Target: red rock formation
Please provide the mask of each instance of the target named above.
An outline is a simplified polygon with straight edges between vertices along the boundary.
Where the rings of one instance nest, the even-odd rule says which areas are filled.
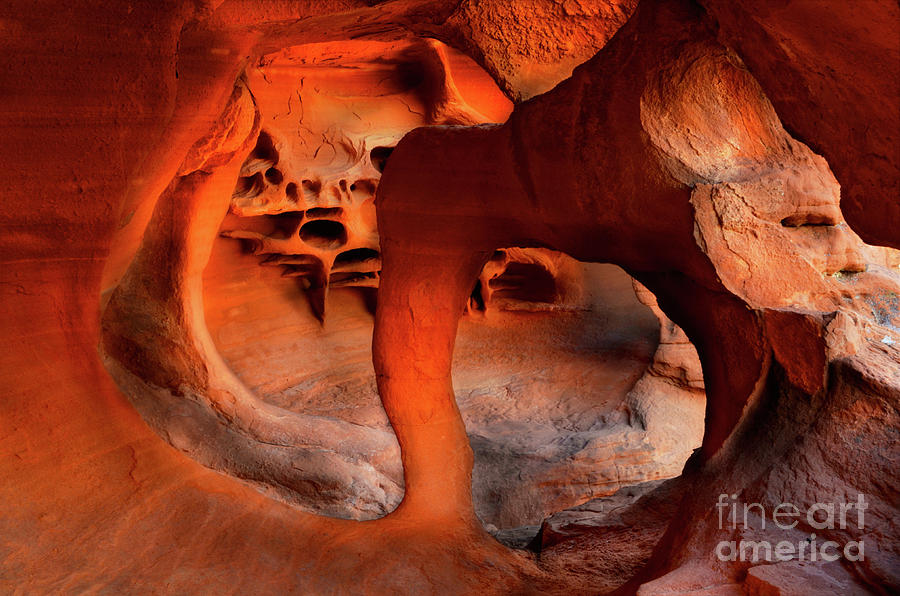
[[[250,268],[257,260],[223,245],[206,270],[205,309],[213,340],[229,367],[250,387],[231,390],[252,405],[256,392],[265,403],[305,415],[315,412],[371,428],[357,437],[353,427],[322,420],[339,442],[326,443],[285,411],[281,433],[295,438],[306,431],[316,449],[291,450],[292,470],[282,466],[276,475],[267,443],[226,441],[214,451],[197,444],[198,430],[184,431],[185,417],[155,418],[164,438],[170,425],[192,438],[175,443],[210,466],[265,483],[287,499],[313,511],[357,518],[383,515],[399,502],[395,441],[379,402],[370,358],[372,293],[331,295],[328,288],[377,287],[381,265],[372,198],[387,151],[409,128],[450,118],[485,119],[469,103],[504,120],[511,108],[477,66],[437,44],[362,44],[358,42],[297,47],[260,61],[247,75],[265,126],[242,169],[223,228],[225,238],[240,238],[264,266],[276,266],[286,278],[298,278],[321,328],[295,303],[300,297],[291,284]],[[463,348],[457,355],[457,394],[478,459],[474,489],[478,517],[499,532],[525,525],[534,529],[544,516],[634,482],[677,474],[701,435],[702,396],[688,396],[686,414],[664,432],[646,433],[648,419],[672,400],[668,387],[645,383],[641,403],[626,404],[626,394],[647,363],[653,336],[652,319],[631,296],[627,275],[610,267],[588,268],[561,253],[539,249],[511,248],[497,251],[480,275],[468,305],[475,318],[462,333]],[[268,426],[246,408],[229,430],[239,435]],[[319,461],[333,459],[335,470],[345,470],[337,460],[363,463],[348,482],[344,471],[331,478]],[[333,234],[303,235],[321,221]],[[155,398],[177,405],[182,396]],[[221,365],[207,365],[229,379]],[[223,451],[233,454],[225,462],[217,453]]]
[[[898,290],[896,253],[863,245],[842,219],[869,241],[897,247],[898,21],[896,3],[702,1],[708,12],[687,0],[642,0],[631,17],[632,3],[478,3],[429,0],[298,3],[249,1],[49,5],[13,1],[0,9],[5,97],[0,162],[9,176],[0,213],[0,308],[8,349],[0,358],[0,375],[9,391],[0,408],[0,592],[197,591],[423,593],[589,593],[618,587],[622,593],[790,592],[800,586],[838,593],[900,590],[897,517]],[[314,516],[280,500],[305,491],[340,509],[348,486],[370,512],[389,494],[399,495],[399,468],[385,475],[371,460],[393,461],[383,432],[274,406],[248,391],[227,366],[206,329],[202,272],[216,244],[238,178],[256,190],[256,165],[246,160],[257,144],[263,101],[243,74],[262,57],[298,46],[355,40],[393,44],[419,35],[450,41],[481,62],[516,100],[544,91],[595,50],[600,52],[557,87],[517,106],[506,125],[419,128],[405,136],[389,159],[376,197],[382,268],[372,348],[379,392],[401,448],[405,492],[399,508],[381,519],[364,523]],[[546,525],[541,559],[502,547],[481,528],[472,494],[473,452],[451,379],[457,332],[476,280],[501,280],[506,273],[484,269],[497,249],[541,249],[521,254],[540,304],[577,294],[562,291],[566,261],[542,251],[555,249],[583,261],[617,263],[655,295],[665,329],[653,364],[623,400],[648,441],[665,446],[667,421],[697,406],[695,364],[682,357],[676,323],[697,348],[708,398],[703,445],[681,476],[637,498],[627,491],[572,513],[589,523]],[[716,503],[731,494],[769,510],[786,501],[802,509],[867,496],[866,524],[820,529],[808,520],[787,531],[722,528]],[[815,528],[820,540],[865,541],[866,558],[840,562],[722,561],[715,551],[722,540],[763,539],[802,543]],[[431,42],[413,51],[428,75],[426,123],[469,123],[444,67],[453,54]],[[165,440],[210,466],[284,490],[270,496],[186,457]],[[288,197],[286,171],[268,181]],[[662,386],[674,396],[665,409],[654,405]],[[488,295],[486,323],[502,314]],[[548,15],[545,25],[523,26],[533,15]],[[118,389],[96,352],[100,344]]]
[[[851,226],[868,242],[900,248],[900,233],[895,222],[900,221],[900,144],[897,134],[900,124],[900,38],[897,34],[900,6],[890,0],[868,0],[858,3],[801,1],[781,2],[776,0],[760,2],[702,0],[721,27],[719,39],[738,50],[791,131],[825,157],[843,186],[841,209]]]
[[[381,265],[375,220],[374,193],[387,156],[402,134],[422,124],[475,124],[490,120],[465,101],[452,77],[447,49],[437,41],[422,42],[309,44],[264,57],[248,74],[249,84],[266,123],[253,150],[244,163],[232,198],[231,213],[238,217],[223,235],[248,241],[254,253],[267,257],[263,264],[282,267],[285,275],[300,278],[318,318],[323,318],[329,287],[377,287]],[[498,92],[476,98],[496,118],[504,120],[510,108]],[[456,56],[463,69],[471,66]]]
[[[573,68],[586,60],[603,47],[634,11],[636,0],[613,0],[606,2],[558,2],[551,0],[534,0],[524,3],[511,3],[500,0],[490,0],[477,3],[461,2],[434,33],[449,40],[475,58],[493,76],[504,91],[517,102],[547,91],[571,75]]]
[[[385,408],[398,430],[408,487],[403,506],[419,511],[415,493],[435,494],[450,466],[457,511],[467,515],[470,457],[464,435],[458,429],[449,378],[455,323],[469,283],[496,245],[542,243],[586,260],[610,260],[625,267],[657,294],[662,308],[692,337],[704,364],[708,401],[703,454],[694,464],[708,483],[754,493],[751,476],[720,477],[719,462],[730,456],[737,466],[747,455],[733,450],[743,433],[760,427],[753,415],[766,401],[803,393],[819,395],[826,391],[824,321],[799,312],[767,310],[787,306],[829,311],[845,308],[841,298],[857,291],[821,274],[853,274],[863,269],[858,240],[840,227],[836,187],[823,161],[784,132],[771,106],[736,56],[717,44],[702,12],[685,3],[643,3],[629,23],[606,48],[555,90],[517,108],[507,125],[493,129],[419,130],[406,136],[394,153],[379,191],[385,269],[375,333],[376,365]],[[715,544],[698,537],[705,531],[686,525],[713,508],[712,494],[693,494],[688,501],[695,515],[674,522],[642,577],[684,563],[678,556],[693,542],[689,557],[713,552]],[[875,272],[855,279],[876,296],[883,281]],[[800,495],[790,490],[771,493],[769,499],[799,499]],[[872,567],[885,569],[893,555],[885,553]],[[801,227],[798,242],[780,227]],[[787,278],[775,275],[787,265],[798,275]],[[456,181],[434,192],[436,178]],[[427,159],[440,147],[442,164]],[[891,581],[889,574],[874,572],[878,582]],[[767,226],[767,234],[749,231],[750,226]],[[477,211],[479,226],[464,225]],[[718,220],[704,219],[711,206]],[[802,227],[826,225],[824,233]],[[481,164],[493,160],[491,175]],[[739,568],[724,573],[739,578]],[[423,214],[422,201],[433,206]]]

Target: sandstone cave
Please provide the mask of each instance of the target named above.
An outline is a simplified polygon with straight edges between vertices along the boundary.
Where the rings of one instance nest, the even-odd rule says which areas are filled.
[[[2,294],[5,398],[0,404],[0,593],[491,594],[739,595],[888,594],[900,591],[900,10],[895,0],[187,0],[59,3],[13,0],[0,9],[4,42]]]

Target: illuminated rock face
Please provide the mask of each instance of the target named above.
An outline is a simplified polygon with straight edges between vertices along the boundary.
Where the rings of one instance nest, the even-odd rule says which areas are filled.
[[[11,347],[0,358],[0,374],[10,391],[0,405],[0,591],[200,591],[426,593],[551,593],[736,591],[900,590],[896,493],[898,362],[897,254],[859,240],[897,247],[899,22],[897,3],[654,1],[600,3],[459,3],[434,0],[291,2],[148,3],[46,8],[14,0],[0,16],[9,81],[0,164],[15,177],[0,212],[3,331]],[[845,504],[859,493],[867,500],[865,527],[820,527],[809,520],[783,533],[721,526],[717,506],[722,494],[772,511],[777,505]],[[729,560],[716,554],[721,541],[748,539],[802,543],[814,527],[820,541],[865,542],[866,558],[849,564]],[[608,490],[677,471],[702,423],[703,443],[676,480],[623,489],[543,522],[540,561],[503,547],[488,535],[478,517],[502,528],[528,523],[594,495],[606,473]],[[286,134],[301,118],[297,103],[280,101],[300,86],[278,62],[331,57],[363,78],[331,79],[337,94],[302,112],[312,136]],[[343,125],[325,135],[332,108],[395,97],[391,111],[356,120],[397,124],[379,131]],[[519,103],[506,121],[494,91],[451,68],[460,57],[430,37],[464,49]],[[385,69],[403,72],[378,99],[367,76]],[[368,385],[321,399],[325,389],[365,377]],[[559,383],[605,390],[556,395]],[[304,513],[310,506],[327,515],[379,519],[363,523]],[[597,53],[568,79],[571,66]]]
[[[467,281],[480,270],[495,248],[530,240],[586,260],[612,261],[624,267],[656,295],[660,308],[694,340],[703,366],[707,396],[704,442],[685,477],[717,488],[689,488],[682,505],[695,513],[670,524],[646,574],[673,571],[668,589],[675,590],[686,570],[675,571],[684,555],[715,558],[715,527],[701,519],[714,508],[715,491],[763,497],[767,502],[809,501],[794,479],[763,471],[780,457],[791,433],[827,444],[828,427],[809,431],[778,422],[783,438],[773,444],[746,442],[749,434],[760,438],[759,419],[773,425],[769,408],[780,407],[782,416],[803,418],[799,401],[843,389],[827,384],[826,369],[847,353],[833,347],[827,324],[835,312],[864,326],[879,323],[870,303],[896,288],[896,257],[884,251],[864,259],[865,248],[839,217],[837,184],[824,161],[785,132],[769,102],[736,55],[717,43],[696,7],[678,3],[643,4],[609,45],[553,91],[520,106],[502,128],[457,130],[421,129],[407,135],[396,148],[379,188],[379,227],[391,243],[383,243],[385,261],[374,338],[376,368],[386,409],[394,424],[403,453],[407,492],[401,508],[426,509],[415,495],[432,495],[452,485],[460,511],[469,508],[470,454],[449,390],[455,320],[467,295]],[[883,463],[859,449],[847,462],[862,458],[883,471]],[[480,165],[489,155],[499,176],[483,175]],[[884,553],[871,568],[891,566],[894,554]],[[438,180],[453,179],[437,194],[424,192]],[[880,495],[880,519],[889,518],[893,510]],[[476,211],[483,216],[479,227],[461,224]],[[838,502],[843,489],[828,488],[826,498]],[[833,486],[847,486],[835,469]],[[857,541],[866,530],[859,528],[847,535]],[[452,468],[443,453],[458,453]],[[442,150],[440,163],[426,157]],[[430,209],[422,207],[423,197],[430,197]]]
[[[260,125],[241,164],[219,238],[210,241],[210,226],[226,200],[219,184],[205,196],[185,190],[169,199],[201,210],[175,229],[163,211],[141,249],[179,237],[178,245],[189,251],[192,242],[214,242],[203,286],[204,311],[184,318],[198,300],[197,265],[159,275],[160,254],[139,256],[112,296],[105,316],[107,361],[115,377],[163,437],[207,465],[257,483],[305,509],[343,517],[372,518],[392,510],[399,501],[401,484],[395,440],[380,404],[371,363],[372,309],[381,266],[373,196],[392,145],[413,126],[486,119],[481,110],[504,120],[511,108],[476,65],[436,43],[314,44],[265,57],[246,77]],[[462,329],[457,375],[460,403],[478,459],[474,492],[478,514],[489,527],[537,526],[546,515],[637,482],[676,475],[701,436],[703,391],[681,394],[678,381],[654,387],[654,412],[675,403],[680,415],[667,434],[646,432],[650,401],[629,404],[628,392],[645,371],[657,342],[658,322],[634,297],[629,276],[614,268],[582,264],[561,253],[537,248],[507,248],[497,251],[473,284],[468,308],[472,317]],[[149,278],[168,287],[153,292],[186,299],[153,305],[135,280]],[[184,344],[184,358],[154,353],[156,345]],[[130,321],[160,318],[152,331]],[[191,380],[194,368],[204,369],[206,377]],[[191,387],[187,401],[182,380]],[[200,414],[185,416],[186,406]]]
[[[448,49],[438,42],[386,43],[311,44],[267,56],[249,72],[249,85],[259,102],[263,125],[256,146],[242,166],[229,211],[238,218],[223,235],[246,240],[254,253],[266,257],[262,264],[282,267],[284,275],[299,278],[318,318],[324,318],[327,290],[334,287],[376,287],[381,266],[373,194],[393,145],[410,129],[427,124],[478,124],[488,119],[464,100],[451,74]],[[504,109],[502,98],[497,90],[494,97],[480,99],[495,113]]]

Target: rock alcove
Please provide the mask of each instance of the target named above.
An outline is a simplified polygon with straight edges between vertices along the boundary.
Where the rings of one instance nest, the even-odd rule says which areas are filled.
[[[203,270],[203,312],[171,329],[149,330],[132,324],[159,312],[151,297],[140,292],[114,294],[107,316],[109,367],[153,426],[174,445],[209,466],[254,482],[258,487],[308,511],[356,519],[377,518],[395,509],[404,494],[398,445],[379,399],[371,351],[373,318],[382,263],[374,203],[378,182],[394,143],[411,128],[464,121],[505,120],[512,107],[483,70],[463,56],[432,40],[376,45],[349,42],[287,49],[246,71],[246,93],[254,99],[261,123],[251,151],[240,166],[223,220]],[[517,544],[534,539],[546,516],[631,485],[676,476],[701,437],[704,401],[701,366],[687,338],[658,308],[651,293],[615,266],[584,264],[551,249],[506,247],[494,251],[474,280],[457,340],[454,386],[475,456],[473,493],[479,518],[499,538]],[[208,374],[222,376],[191,388],[194,406],[206,410],[196,426],[184,417],[182,384],[192,368],[153,353],[173,336]],[[244,403],[223,420],[215,416],[221,406],[205,387],[237,385]],[[293,449],[290,464],[272,470],[272,440],[259,432],[269,424],[269,433],[294,433],[301,445],[283,441],[276,449]],[[199,281],[173,278],[170,294],[180,296]],[[169,377],[169,395],[160,395],[157,379],[162,368]],[[276,422],[260,421],[252,404],[264,406]],[[124,280],[146,275],[139,259]],[[329,438],[320,437],[319,421],[332,430]],[[185,221],[185,240],[199,223]],[[153,230],[172,238],[168,226]]]
[[[13,174],[2,242],[4,331],[13,346],[1,363],[12,394],[1,406],[0,589],[13,592],[582,593],[889,593],[897,590],[898,289],[900,14],[895,2],[626,0],[591,3],[402,0],[305,3],[229,1],[71,5],[64,10],[14,1],[0,17],[10,81],[1,164]],[[802,510],[866,498],[865,524],[723,527],[716,507],[723,495],[768,511],[786,502]],[[810,544],[811,532],[838,545],[865,543],[865,556],[813,560],[722,557],[720,544],[743,540]]]

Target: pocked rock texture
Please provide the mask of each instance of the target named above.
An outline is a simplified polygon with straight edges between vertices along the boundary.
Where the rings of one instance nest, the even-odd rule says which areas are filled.
[[[898,590],[896,436],[899,393],[897,253],[860,242],[896,246],[899,35],[896,2],[742,2],[643,0],[636,4],[535,2],[510,15],[510,5],[433,1],[286,3],[225,0],[117,5],[8,3],[0,12],[6,76],[1,161],[7,174],[0,241],[3,332],[9,346],[0,363],[8,394],[0,404],[0,585],[3,591],[485,593],[793,593],[799,584],[834,593]],[[297,46],[352,40],[390,44],[436,37],[471,55],[518,102],[506,124],[422,128],[406,134],[387,160],[375,194],[380,269],[372,353],[379,394],[401,453],[380,429],[313,412],[292,412],[247,389],[206,324],[212,287],[227,288],[227,266],[203,280],[205,264],[230,256],[232,271],[281,271],[265,268],[221,232],[236,189],[258,189],[237,180],[267,173],[248,161],[268,123],[249,74],[261,58]],[[697,349],[707,398],[702,444],[678,479],[611,497],[622,509],[610,516],[602,501],[581,507],[595,519],[555,543],[547,521],[539,558],[499,545],[481,525],[472,478],[482,421],[467,415],[453,368],[492,323],[549,312],[499,308],[522,288],[547,289],[556,261],[539,252],[521,260],[533,266],[491,286],[515,248],[563,251],[580,261],[614,263],[639,282],[638,297],[659,314],[639,382],[628,382],[622,410],[658,449],[677,438],[666,413],[696,401],[699,378],[675,324]],[[866,559],[851,564],[720,561],[715,544],[734,535],[717,527],[716,498],[722,493],[765,505],[841,502],[861,492],[869,499],[865,526],[821,530],[820,539],[866,541]],[[303,512],[290,493],[324,498],[339,513],[349,493],[359,507],[403,497],[395,511],[373,522],[338,520]],[[335,288],[332,305],[289,279],[292,304],[310,315],[345,312],[351,295]],[[753,533],[753,538],[803,540],[812,528],[802,524],[791,531]],[[568,76],[586,46],[597,54]],[[335,238],[316,226],[307,238]],[[533,35],[517,46],[509,31]],[[511,486],[493,472],[497,491]],[[573,361],[550,350],[558,366]],[[547,15],[527,29],[528,15]]]

